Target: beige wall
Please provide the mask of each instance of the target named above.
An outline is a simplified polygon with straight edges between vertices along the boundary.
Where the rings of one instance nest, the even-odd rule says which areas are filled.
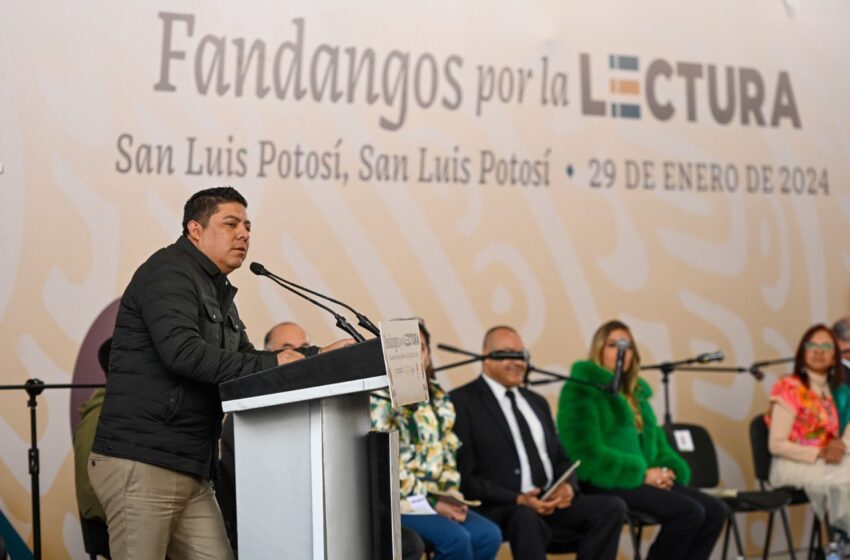
[[[247,196],[255,228],[250,258],[287,277],[352,302],[374,319],[416,315],[426,317],[436,341],[476,349],[487,326],[508,322],[521,330],[538,366],[564,371],[583,354],[598,323],[619,316],[632,326],[647,364],[722,348],[731,366],[791,354],[805,326],[846,313],[850,262],[848,159],[847,5],[842,2],[715,2],[701,6],[678,2],[465,2],[391,3],[371,1],[352,3],[94,2],[9,4],[0,23],[0,133],[2,253],[7,261],[0,271],[0,383],[21,383],[29,377],[69,382],[81,343],[94,318],[122,292],[136,266],[152,252],[177,238],[184,199],[199,188],[232,182]],[[347,48],[375,51],[377,102],[368,104],[362,83],[351,101],[310,100],[256,94],[256,74],[250,71],[241,97],[233,93],[237,38],[266,45],[264,85],[271,85],[276,48],[296,38],[295,18],[303,18],[305,87],[309,87],[310,60],[322,43],[338,49],[340,87],[348,78]],[[674,419],[707,424],[718,445],[724,486],[754,486],[744,426],[766,406],[769,387],[783,371],[776,368],[761,384],[746,376],[676,374],[672,384]],[[39,398],[45,557],[81,557],[68,424],[70,398],[57,390]],[[28,419],[23,395],[0,392],[0,508],[22,535],[29,538]],[[245,271],[233,273],[241,311],[255,343],[274,321],[302,322],[319,342],[339,337],[328,318]],[[263,140],[294,152],[295,147],[331,153],[349,179],[278,178],[270,167],[259,177]],[[663,189],[664,162],[718,164],[740,174],[737,192]],[[481,184],[482,150],[548,167],[548,186]],[[435,103],[424,109],[409,88],[406,116],[396,131],[380,123],[400,123],[400,98],[381,88],[382,70],[395,85],[403,57],[406,52],[412,89],[416,68],[439,70]],[[781,166],[814,170],[816,193],[747,192],[747,166],[767,166],[781,184]],[[124,134],[139,144],[173,146],[171,174],[126,173]],[[426,183],[417,179],[420,147],[435,155],[469,157],[469,182]],[[408,158],[409,180],[362,180],[362,146]],[[525,93],[477,105],[489,64],[526,77]],[[710,65],[720,73],[719,102],[726,105],[726,67],[734,69],[736,109],[728,125],[712,117],[707,84]],[[742,124],[740,78],[754,73],[764,82],[763,125]],[[199,69],[209,73],[216,43],[224,46],[224,95],[200,93],[195,79],[196,53],[206,43]],[[205,147],[231,148],[234,172],[190,174]],[[656,189],[626,188],[627,160],[654,162]],[[190,38],[185,19],[173,20],[171,50],[187,52],[185,59],[168,59],[163,37],[167,19],[160,11],[195,17]],[[617,175],[611,187],[594,188],[594,159],[613,161]],[[694,82],[694,121],[688,119],[687,81],[675,72],[682,61],[703,75]],[[565,91],[566,105],[541,104],[542,58],[548,63],[548,93]],[[612,102],[639,105],[641,119],[610,117]],[[608,68],[610,54],[637,56],[638,71]],[[603,103],[604,116],[588,115],[581,85]],[[443,378],[452,387],[469,381],[477,372],[469,366]],[[611,80],[635,80],[639,94],[611,93]],[[747,538],[760,539],[765,523],[755,517],[747,523]],[[669,121],[653,116],[652,102],[675,107]],[[160,91],[164,60],[171,60],[167,81],[176,91]],[[666,61],[674,72],[670,78],[650,78]],[[591,76],[581,75],[580,54],[589,55]],[[193,164],[189,164],[188,137],[196,138]],[[554,404],[559,386],[542,389]],[[244,177],[235,155],[244,147]],[[770,126],[779,88],[778,122]],[[420,96],[427,98],[429,80],[422,78]],[[435,352],[441,364],[453,356]],[[317,68],[327,69],[327,50]],[[646,374],[659,389],[657,374]]]

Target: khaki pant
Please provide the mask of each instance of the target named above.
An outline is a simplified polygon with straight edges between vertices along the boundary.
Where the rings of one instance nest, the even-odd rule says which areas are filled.
[[[167,556],[171,560],[232,560],[233,556],[226,533],[222,517],[209,481],[198,477],[140,462],[90,453],[87,467],[92,486],[106,513],[111,555],[115,560],[161,560]]]

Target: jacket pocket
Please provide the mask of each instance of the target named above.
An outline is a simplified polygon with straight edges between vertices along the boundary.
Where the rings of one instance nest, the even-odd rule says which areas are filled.
[[[221,312],[219,305],[217,303],[209,302],[210,301],[203,303],[206,310],[208,321],[215,323],[219,323],[224,321],[224,317]]]
[[[183,393],[182,386],[178,385],[171,391],[165,411],[163,422],[167,424],[173,421],[180,411],[183,401]]]
[[[225,317],[222,313],[218,304],[214,302],[208,301],[204,303],[205,315],[203,323],[203,327],[202,334],[205,341],[212,344],[217,347],[221,347],[222,339],[222,328],[224,324]]]
[[[244,324],[238,316],[234,312],[230,312],[225,323],[224,333],[225,331],[225,350],[234,351],[238,350],[242,332],[245,328]]]

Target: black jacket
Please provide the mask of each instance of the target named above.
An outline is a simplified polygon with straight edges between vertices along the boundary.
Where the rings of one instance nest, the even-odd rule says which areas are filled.
[[[492,391],[483,378],[479,377],[474,381],[451,392],[450,396],[457,414],[454,430],[462,444],[458,452],[457,462],[461,478],[461,489],[465,497],[482,501],[484,507],[499,505],[515,504],[517,496],[521,493],[521,475],[519,457],[506,419]],[[553,469],[553,482],[569,468],[570,462],[559,440],[547,401],[538,394],[520,387],[519,391],[531,406],[541,423],[545,434],[547,450]],[[574,473],[570,479],[571,485],[578,491],[577,480]]]
[[[176,243],[156,252],[136,271],[121,300],[114,331],[105,399],[92,450],[107,455],[140,461],[203,477],[210,478],[222,415],[217,383],[276,366],[275,353],[256,351],[250,343],[233,301],[236,291],[217,267],[186,238],[181,236]]]

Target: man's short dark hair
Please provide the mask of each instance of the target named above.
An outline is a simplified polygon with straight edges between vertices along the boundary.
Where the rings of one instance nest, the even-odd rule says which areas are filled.
[[[299,324],[292,321],[285,321],[275,325],[269,329],[264,338],[264,348],[268,346],[271,340],[274,331],[281,327],[293,325],[297,327],[303,331],[306,337],[306,332]]]
[[[837,337],[841,340],[846,342],[850,342],[850,320],[846,317],[845,317],[835,322],[833,326],[833,330]]]
[[[210,218],[218,209],[219,204],[231,202],[236,202],[247,208],[248,205],[246,200],[235,188],[228,186],[205,189],[195,193],[184,205],[184,212],[182,224],[183,229],[182,234],[187,237],[188,233],[187,225],[189,221],[194,220],[206,227]]]
[[[507,325],[498,325],[488,329],[484,336],[482,343],[482,348],[487,349],[491,343],[491,339],[494,334],[498,331],[505,330],[513,333],[518,334],[516,330],[512,327]]]

